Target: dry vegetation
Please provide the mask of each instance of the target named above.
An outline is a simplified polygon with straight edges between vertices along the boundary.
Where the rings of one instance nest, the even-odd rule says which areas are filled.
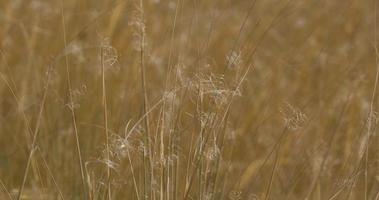
[[[0,0],[0,199],[119,199],[188,200],[327,199],[379,199],[378,99],[377,94],[379,58],[377,35],[377,4],[374,0],[120,0]]]

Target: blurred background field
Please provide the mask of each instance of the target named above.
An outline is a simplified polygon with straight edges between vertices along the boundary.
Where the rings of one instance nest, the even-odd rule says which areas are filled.
[[[163,0],[0,0],[0,199],[185,199],[208,200],[228,199],[233,200],[277,199],[379,199],[378,90],[378,66],[377,0]]]

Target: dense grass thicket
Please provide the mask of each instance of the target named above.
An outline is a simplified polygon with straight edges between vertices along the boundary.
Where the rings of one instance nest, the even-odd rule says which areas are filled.
[[[378,4],[376,0],[122,0],[0,0],[0,199],[29,200],[77,199],[190,200],[294,200],[298,199],[319,200],[323,199],[379,200],[378,77],[379,73]]]

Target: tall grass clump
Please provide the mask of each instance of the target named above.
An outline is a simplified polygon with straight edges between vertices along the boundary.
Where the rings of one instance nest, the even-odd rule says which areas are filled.
[[[35,199],[89,199],[182,200],[334,199],[379,199],[378,96],[379,65],[377,19],[378,5],[377,1],[277,0],[191,0],[116,0],[112,1],[86,0],[2,0],[0,7],[0,199],[22,200]]]

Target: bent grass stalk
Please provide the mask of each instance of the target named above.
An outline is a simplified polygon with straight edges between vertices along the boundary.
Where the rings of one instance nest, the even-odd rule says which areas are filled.
[[[105,47],[101,46],[100,57],[101,57],[101,61],[102,81],[102,99],[103,109],[104,127],[105,125],[104,131],[106,139],[106,157],[107,161],[110,161],[110,155],[109,140],[108,123],[108,119],[107,100],[106,88],[105,71],[105,63],[104,59],[105,56],[103,50],[103,48]],[[110,167],[107,163],[107,196],[108,200],[110,200],[112,196],[111,195],[111,174]]]
[[[85,176],[83,166],[83,162],[80,145],[79,136],[76,119],[76,115],[74,106],[74,102],[73,98],[71,80],[70,71],[68,55],[66,54],[64,55],[65,59],[66,73],[68,90],[69,98],[69,109],[71,114],[74,131],[75,140],[77,153],[78,155],[80,170],[82,185],[83,193],[86,199],[87,196],[85,180]],[[66,49],[67,47],[66,32],[65,17],[63,0],[61,0],[61,16],[62,20],[63,36],[64,48]]]

